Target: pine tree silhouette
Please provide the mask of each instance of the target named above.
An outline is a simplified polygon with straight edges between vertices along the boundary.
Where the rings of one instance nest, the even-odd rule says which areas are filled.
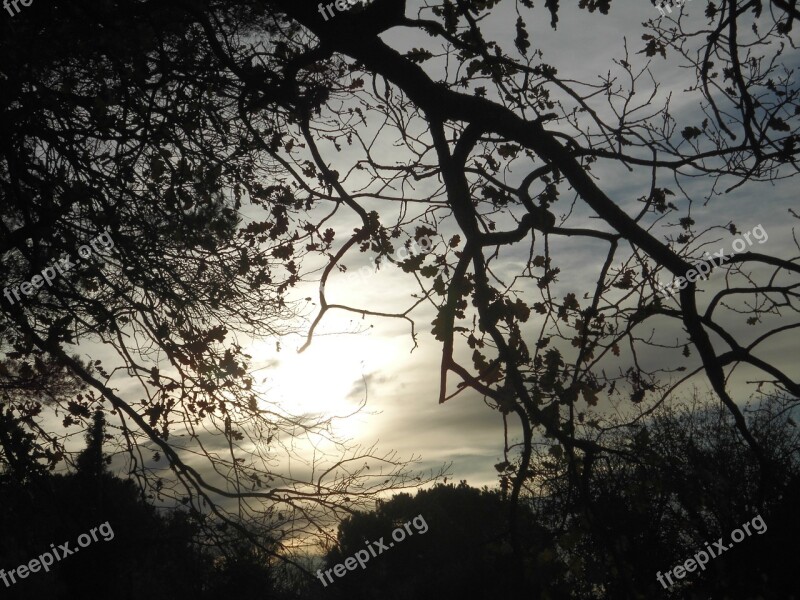
[[[77,471],[79,475],[96,478],[99,477],[105,473],[105,463],[103,455],[103,444],[105,433],[105,417],[102,410],[98,409],[95,413],[92,427],[88,431],[86,437],[87,446],[85,450],[81,452],[76,462]]]

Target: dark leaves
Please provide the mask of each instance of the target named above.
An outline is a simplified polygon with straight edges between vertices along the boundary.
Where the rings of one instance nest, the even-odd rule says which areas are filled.
[[[687,127],[683,129],[681,133],[684,139],[688,141],[698,137],[702,132],[701,130],[695,127],[691,126],[687,126]]]
[[[426,50],[419,48],[413,48],[411,51],[407,52],[405,56],[411,61],[419,64],[433,57],[432,53]]]
[[[633,271],[629,269],[624,272],[624,273],[621,279],[613,284],[613,287],[625,290],[630,289],[633,285]]]
[[[498,154],[504,158],[515,158],[521,149],[521,147],[515,144],[505,143],[507,144],[502,144],[497,147]]]
[[[495,464],[494,467],[498,472],[502,472],[506,470],[511,466],[509,462],[507,461],[502,461],[502,462]]]
[[[432,265],[431,265],[420,268],[420,273],[423,277],[430,278],[437,276],[438,271],[437,267]]]
[[[518,17],[516,24],[516,30],[515,45],[521,54],[526,55],[527,51],[530,46],[529,37],[525,24],[522,18]]]
[[[557,28],[558,16],[557,17],[558,7],[558,0],[545,0],[545,7],[550,11],[551,17],[551,26],[555,29]]]
[[[287,243],[279,246],[272,251],[272,255],[277,258],[287,260],[293,256],[294,249],[292,244]]]
[[[649,34],[643,34],[642,39],[648,42],[643,50],[637,53],[643,53],[649,57],[655,56],[658,52],[666,60],[666,46]]]
[[[609,13],[611,0],[580,0],[579,4],[579,8],[584,9],[588,9],[591,14],[597,10],[602,14],[606,15]]]
[[[68,401],[68,409],[71,414],[80,417],[87,418],[91,418],[91,412],[89,408],[77,402],[73,401]]]
[[[782,119],[776,116],[770,118],[768,125],[769,127],[778,131],[790,131],[791,129],[789,125]]]

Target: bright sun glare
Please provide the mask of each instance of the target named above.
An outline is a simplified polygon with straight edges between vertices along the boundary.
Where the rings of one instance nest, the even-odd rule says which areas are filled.
[[[365,397],[364,378],[393,359],[391,350],[386,343],[381,344],[373,337],[337,335],[317,338],[303,354],[297,354],[295,346],[288,344],[279,352],[266,344],[259,344],[250,351],[257,365],[269,365],[255,373],[258,390],[266,401],[279,404],[284,411],[296,415],[317,415],[345,417],[353,413]],[[336,421],[333,429],[337,434],[347,437],[356,437],[366,420],[366,415],[362,414]],[[365,410],[369,412],[369,402]]]

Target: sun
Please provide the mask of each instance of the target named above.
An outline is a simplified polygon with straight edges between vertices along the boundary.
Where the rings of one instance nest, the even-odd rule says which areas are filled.
[[[350,438],[360,433],[368,415],[364,412],[354,415],[360,404],[368,398],[369,388],[365,385],[368,375],[393,358],[386,347],[379,351],[376,346],[386,346],[372,338],[363,336],[338,335],[319,337],[300,355],[292,345],[279,351],[265,343],[255,345],[250,351],[256,365],[263,365],[254,372],[256,387],[265,402],[277,404],[289,414],[319,417],[340,417],[335,421],[334,430],[337,434]]]

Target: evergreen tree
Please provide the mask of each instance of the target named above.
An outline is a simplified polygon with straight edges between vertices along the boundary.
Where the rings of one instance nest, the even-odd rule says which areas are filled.
[[[93,423],[86,435],[87,447],[79,456],[76,462],[77,474],[93,477],[98,477],[105,472],[105,460],[103,454],[103,443],[105,435],[105,416],[103,411],[99,409],[94,413]]]

